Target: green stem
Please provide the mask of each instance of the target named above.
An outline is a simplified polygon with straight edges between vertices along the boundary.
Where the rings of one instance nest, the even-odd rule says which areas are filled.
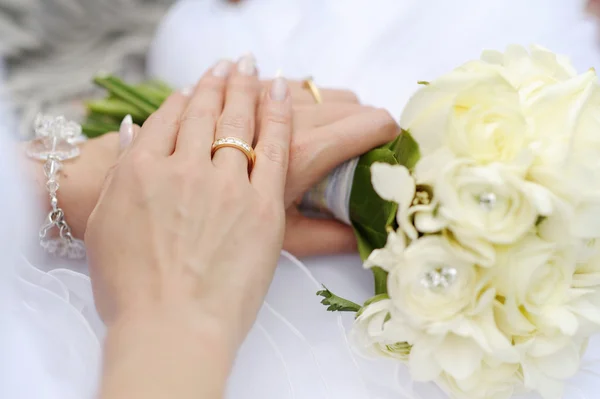
[[[161,103],[155,100],[146,97],[133,87],[125,83],[120,79],[110,75],[108,76],[99,76],[94,78],[95,83],[109,91],[112,95],[136,107],[143,112],[146,118],[158,109]]]
[[[378,267],[374,267],[371,269],[374,277],[374,281],[375,295],[387,294],[387,281],[388,273],[384,270]]]
[[[111,99],[105,99],[86,103],[87,109],[92,113],[114,117],[121,120],[128,114],[137,122],[142,122],[146,119],[145,114],[136,107],[125,101],[115,98]]]
[[[102,135],[110,132],[114,132],[119,130],[119,125],[112,125],[96,123],[86,123],[82,125],[82,131],[87,137],[91,138],[98,137]]]

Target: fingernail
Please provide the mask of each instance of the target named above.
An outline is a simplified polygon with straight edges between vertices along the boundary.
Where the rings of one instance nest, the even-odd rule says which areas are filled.
[[[121,123],[119,133],[120,151],[122,151],[128,147],[131,143],[133,139],[133,121],[131,115],[127,115]]]
[[[288,85],[286,79],[282,77],[278,77],[273,80],[271,87],[270,94],[271,99],[275,101],[282,101],[286,99],[288,91]]]
[[[221,60],[213,67],[212,72],[213,76],[220,77],[224,78],[228,76],[231,70],[232,64],[232,62],[228,60]]]
[[[192,94],[194,88],[192,87],[194,86],[189,86],[180,90],[180,92],[183,96],[188,97]]]
[[[238,66],[237,66],[239,74],[250,76],[256,74],[256,65],[255,67],[256,62],[254,56],[251,54],[245,54],[238,62]]]

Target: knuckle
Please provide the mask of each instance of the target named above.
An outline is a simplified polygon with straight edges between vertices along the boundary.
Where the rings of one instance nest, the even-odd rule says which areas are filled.
[[[263,118],[262,123],[287,126],[291,126],[292,121],[292,117],[291,113],[279,107],[270,107],[265,111],[267,112]]]
[[[259,153],[260,156],[265,158],[270,161],[270,162],[283,168],[287,168],[288,158],[288,151],[283,144],[272,140],[264,143],[260,146]]]
[[[181,123],[184,124],[191,122],[195,122],[205,120],[209,121],[213,126],[218,119],[218,112],[216,109],[212,109],[204,107],[189,107],[183,114],[181,118]]]
[[[252,131],[254,127],[253,120],[249,116],[240,114],[223,114],[219,121],[219,129],[226,131]]]
[[[399,131],[399,127],[396,121],[391,114],[387,110],[383,109],[376,109],[371,112],[373,119],[377,126],[379,126],[381,131],[385,134],[387,138],[392,139],[398,135]]]
[[[210,76],[206,76],[200,80],[197,87],[201,91],[206,92],[206,91],[215,93],[220,94],[224,91],[226,80],[212,75],[208,75]]]
[[[159,112],[155,112],[148,117],[143,125],[143,128],[155,128],[166,129],[170,130],[179,128],[179,120],[176,118],[171,118],[166,116]]]
[[[359,101],[358,97],[353,91],[349,90],[340,90],[340,96],[344,99],[348,101],[348,102],[359,103]]]
[[[129,157],[123,162],[130,170],[138,172],[145,172],[148,166],[152,164],[153,158],[148,152],[140,150],[132,150]]]
[[[229,84],[228,91],[245,96],[256,96],[259,94],[260,86],[253,78],[248,77],[236,76],[230,80]]]

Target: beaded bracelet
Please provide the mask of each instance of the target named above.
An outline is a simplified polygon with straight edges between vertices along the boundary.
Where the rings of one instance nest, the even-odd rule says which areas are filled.
[[[40,245],[50,254],[71,259],[80,259],[85,258],[85,248],[83,242],[73,237],[71,230],[65,218],[65,214],[59,205],[57,194],[59,187],[59,175],[64,161],[76,158],[80,153],[78,144],[85,140],[80,125],[61,116],[57,117],[39,115],[34,122],[35,138],[29,142],[26,151],[29,157],[46,162],[43,167],[46,178],[46,187],[49,194],[51,209],[39,232]],[[57,234],[52,233],[56,228]]]

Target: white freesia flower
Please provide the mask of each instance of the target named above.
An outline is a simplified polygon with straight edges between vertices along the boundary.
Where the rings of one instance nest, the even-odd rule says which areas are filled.
[[[384,248],[373,250],[367,259],[364,264],[365,268],[379,267],[389,272],[398,266],[402,261],[404,255],[404,251],[406,247],[406,241],[402,232],[397,232],[393,231],[388,234],[386,245]]]
[[[500,346],[490,351],[480,345],[479,336],[475,337],[467,335],[463,336],[455,333],[448,333],[443,335],[433,334],[425,334],[418,337],[412,344],[408,365],[413,379],[419,381],[428,381],[435,380],[442,376],[459,381],[464,381],[466,386],[468,381],[484,367],[486,358],[499,364],[506,363],[514,364],[518,362],[519,356],[517,352],[504,337],[495,333],[490,335],[497,335],[497,341],[501,341]],[[485,317],[487,323],[493,328],[493,316]],[[481,332],[485,333],[487,327],[483,327],[478,331],[473,331],[477,336]]]
[[[534,226],[540,215],[549,215],[552,210],[552,202],[550,194],[542,186],[525,181],[513,173],[511,169],[500,164],[481,166],[473,165],[471,161],[464,159],[455,159],[439,172],[434,188],[435,194],[440,202],[438,213],[449,222],[449,227],[460,242],[467,246],[479,245],[477,252],[489,255],[491,243],[500,244],[509,244],[515,242]]]
[[[414,339],[416,332],[400,319],[401,316],[396,314],[392,317],[394,311],[392,302],[388,299],[383,299],[372,303],[362,309],[356,319],[353,327],[350,333],[350,338],[354,348],[358,349],[361,353],[367,356],[382,356],[395,358],[404,361],[408,359],[410,347],[406,342]]]
[[[517,347],[522,354],[521,366],[524,378],[524,384],[527,389],[539,392],[544,399],[562,399],[565,381],[575,375],[579,368],[581,355],[584,344],[576,342],[569,338],[560,335],[552,336],[538,335],[532,339],[517,340]]]
[[[516,386],[522,385],[522,381],[518,374],[519,368],[519,363],[505,363],[499,362],[494,358],[488,356],[483,359],[481,367],[467,378],[458,380],[447,374],[441,376],[441,384],[455,399],[508,399],[512,397]]]
[[[386,163],[374,163],[371,167],[371,176],[373,188],[380,197],[386,200],[394,202],[398,204],[397,219],[398,224],[407,234],[412,239],[417,238],[417,232],[413,226],[409,219],[409,210],[416,192],[416,184],[414,179],[406,167],[398,165],[390,165]]]

